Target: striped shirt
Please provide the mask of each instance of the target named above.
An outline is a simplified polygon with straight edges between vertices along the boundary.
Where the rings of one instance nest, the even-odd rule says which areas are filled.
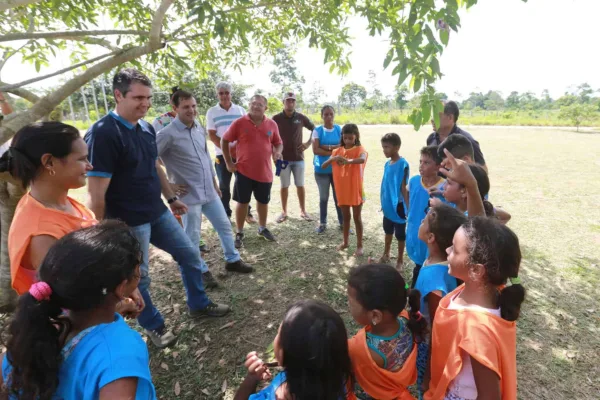
[[[228,129],[232,122],[246,114],[245,108],[232,103],[228,111],[223,109],[220,104],[210,108],[207,112],[206,117],[206,126],[207,130],[216,130],[216,134],[220,139]],[[215,145],[215,152],[217,156],[222,155],[222,150]]]

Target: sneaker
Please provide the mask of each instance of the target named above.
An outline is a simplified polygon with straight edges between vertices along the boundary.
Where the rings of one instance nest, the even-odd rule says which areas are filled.
[[[315,230],[316,233],[318,234],[322,234],[326,231],[327,227],[327,225],[325,224],[320,224]]]
[[[252,214],[248,214],[245,219],[246,223],[251,224],[256,224],[257,222],[255,218],[254,218]]]
[[[220,317],[224,316],[229,313],[230,309],[228,305],[214,303],[211,301],[206,308],[199,310],[189,310],[189,317],[201,319],[199,318],[216,317]]]
[[[254,268],[240,259],[239,261],[228,263],[225,265],[225,269],[230,272],[246,273],[250,273],[254,271]]]
[[[234,244],[236,249],[239,249],[243,247],[243,244],[244,234],[239,232],[237,234],[236,232],[235,242]]]
[[[169,346],[174,344],[177,338],[171,330],[167,330],[163,325],[163,327],[155,330],[150,330],[144,329],[145,334],[147,335],[155,346],[161,349]]]
[[[210,248],[208,246],[204,241],[205,240],[200,239],[199,246],[201,252],[206,253],[210,252]]]
[[[210,271],[208,271],[202,274],[203,283],[205,288],[206,289],[216,288],[219,286],[218,282],[214,277]]]
[[[258,235],[263,237],[264,238],[268,241],[275,242],[276,240],[275,236],[266,228],[263,229],[258,231]]]

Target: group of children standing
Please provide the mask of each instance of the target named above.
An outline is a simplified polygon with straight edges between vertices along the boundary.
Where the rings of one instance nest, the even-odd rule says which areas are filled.
[[[381,258],[350,270],[347,289],[349,307],[354,320],[364,328],[348,341],[341,318],[331,307],[316,301],[300,301],[288,310],[274,343],[276,364],[284,369],[266,389],[254,394],[259,381],[271,378],[270,365],[262,361],[255,352],[248,354],[245,364],[249,373],[234,400],[303,399],[413,399],[409,387],[415,384],[419,399],[473,400],[478,399],[515,399],[517,390],[516,367],[516,323],[525,294],[518,275],[521,259],[519,239],[505,224],[511,216],[487,201],[490,184],[486,169],[473,162],[473,146],[463,135],[452,135],[439,146],[427,146],[421,149],[418,174],[409,179],[409,164],[399,153],[401,142],[399,135],[390,132],[380,140],[386,159],[381,190],[385,247]],[[360,214],[364,198],[363,181],[367,152],[361,145],[357,125],[349,124],[342,128],[341,145],[322,166],[333,165],[333,180],[344,217],[344,241],[337,249],[347,248],[352,210],[357,234],[357,256],[362,254],[362,224]],[[411,286],[400,275],[405,245],[408,255],[415,264]],[[399,243],[396,267],[389,265],[391,245],[394,235]]]
[[[472,162],[473,149],[458,135],[452,135],[438,147],[426,146],[421,151],[418,176],[409,179],[409,164],[399,154],[401,138],[393,133],[382,137],[382,148],[387,159],[381,190],[384,230],[386,237],[384,254],[378,262],[361,265],[350,272],[346,286],[351,316],[363,328],[349,340],[342,318],[329,306],[316,300],[302,300],[289,307],[274,342],[275,364],[283,369],[266,388],[255,394],[259,382],[272,378],[271,367],[254,352],[248,354],[244,363],[249,372],[235,395],[235,400],[262,400],[413,399],[409,387],[417,383],[418,397],[430,400],[516,399],[516,322],[526,293],[518,278],[521,256],[518,237],[504,224],[511,216],[486,201],[490,185],[486,170]],[[50,247],[38,270],[39,279],[23,292],[10,327],[6,353],[1,357],[0,396],[16,399],[90,398],[110,399],[117,398],[156,399],[146,345],[138,334],[129,328],[122,318],[139,312],[139,305],[131,303],[143,272],[139,269],[143,259],[140,245],[125,223],[110,220],[65,234]],[[355,218],[358,255],[362,254],[362,226],[360,214],[364,200],[363,181],[367,152],[361,144],[357,125],[344,125],[339,145],[321,167],[331,166],[343,218],[344,241],[338,248],[347,248],[351,217]],[[43,181],[46,166],[65,170],[64,191],[85,184],[84,173],[91,168],[77,131],[61,125],[56,128],[66,139],[67,154],[37,166],[16,144],[0,158],[0,171],[11,171],[27,185],[32,180]],[[399,273],[405,241],[409,257],[416,263],[411,286]],[[388,264],[394,234],[400,246],[396,268]]]

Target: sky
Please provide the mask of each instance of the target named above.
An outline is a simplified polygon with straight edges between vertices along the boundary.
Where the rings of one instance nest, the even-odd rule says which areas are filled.
[[[600,0],[529,0],[526,4],[520,0],[479,0],[478,4],[461,12],[461,27],[458,33],[452,32],[448,46],[439,60],[444,77],[436,84],[436,89],[458,99],[466,97],[474,91],[500,90],[505,97],[513,90],[521,92],[531,91],[538,95],[546,88],[554,98],[560,97],[572,85],[588,82],[595,89],[600,89],[599,54],[596,39],[600,35],[597,20],[600,13]],[[373,69],[377,76],[377,85],[384,94],[391,94],[398,80],[390,74],[393,67],[383,70],[383,62],[388,46],[383,37],[370,37],[364,28],[353,28],[352,55],[352,71],[345,77],[329,74],[327,66],[322,63],[324,52],[308,48],[305,43],[300,43],[296,59],[299,73],[307,79],[304,93],[309,93],[316,81],[326,91],[326,100],[336,99],[345,83],[352,82],[367,86],[368,72]],[[272,66],[263,65],[258,69],[244,71],[243,75],[232,73],[233,78],[266,90],[272,89],[268,74]]]
[[[467,97],[470,92],[478,91],[499,90],[505,97],[512,91],[526,92],[530,91],[538,95],[545,89],[549,90],[552,97],[557,98],[575,85],[587,82],[595,89],[600,89],[599,54],[597,46],[599,31],[597,20],[600,13],[600,0],[530,0],[526,3],[520,0],[481,0],[470,9],[461,11],[461,27],[458,33],[451,31],[450,42],[439,61],[444,76],[436,85],[436,89],[458,100]],[[386,95],[393,93],[397,79],[391,75],[392,66],[384,71],[383,62],[388,46],[384,37],[370,37],[364,27],[366,23],[357,17],[352,20],[352,71],[346,76],[330,75],[328,66],[323,65],[323,51],[308,48],[306,43],[299,43],[296,58],[298,71],[305,79],[304,94],[308,94],[316,84],[321,86],[327,95],[320,101],[335,100],[344,84],[352,81],[367,87],[368,73],[372,69],[377,75],[377,86]],[[267,64],[255,69],[246,68],[241,75],[235,71],[228,71],[233,81],[250,85],[268,92],[274,90],[268,75],[273,65]],[[11,83],[38,76],[32,66],[22,63],[16,57],[8,63],[3,72],[2,79]],[[65,67],[62,60],[57,60],[47,72]],[[56,80],[44,80],[44,86],[57,84]]]

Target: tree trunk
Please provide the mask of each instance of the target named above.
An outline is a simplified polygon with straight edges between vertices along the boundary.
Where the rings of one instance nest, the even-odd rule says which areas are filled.
[[[8,236],[10,225],[14,215],[17,204],[26,192],[21,186],[0,179],[0,226],[1,230],[0,245],[0,312],[5,312],[14,309],[17,297],[16,293],[11,286],[11,281],[10,262],[8,252]]]

